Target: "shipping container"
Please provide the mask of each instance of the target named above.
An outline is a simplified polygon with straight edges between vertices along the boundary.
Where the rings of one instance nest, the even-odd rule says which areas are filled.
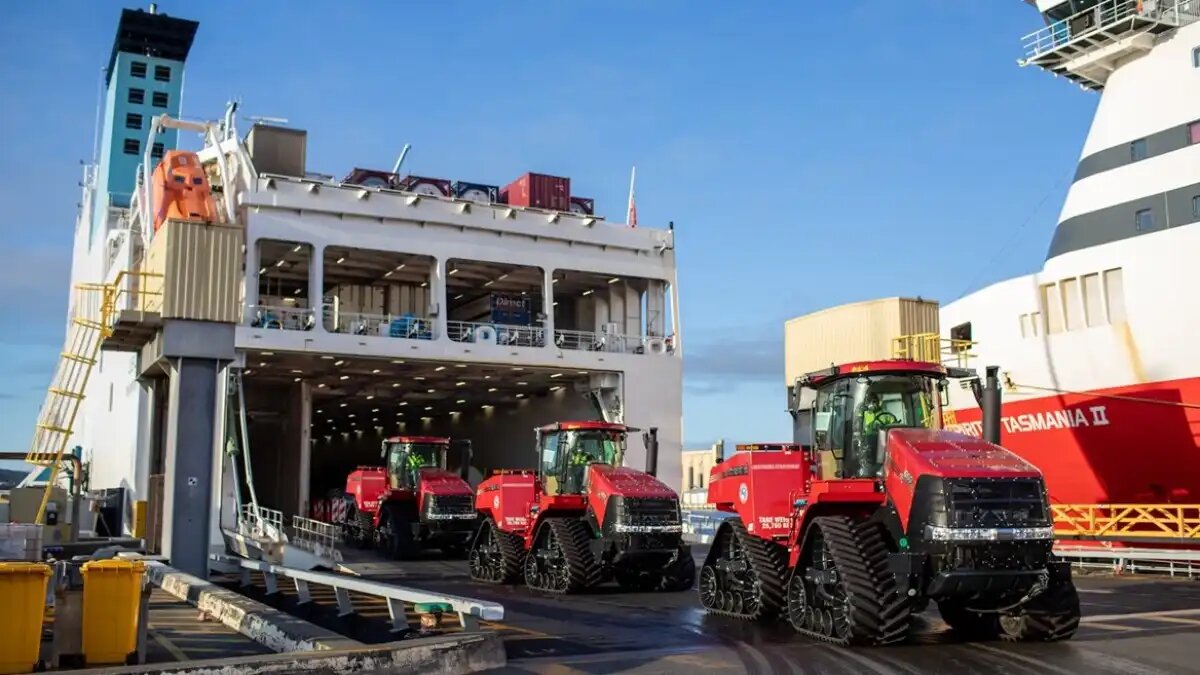
[[[526,173],[502,189],[501,202],[518,206],[539,208],[566,212],[570,210],[570,178],[533,173]]]
[[[486,204],[497,202],[499,189],[498,186],[461,181],[457,181],[452,184],[452,193],[455,197]]]
[[[442,196],[447,197],[451,196],[451,182],[446,179],[409,175],[400,179],[396,185],[397,189],[404,191],[433,196]]]
[[[244,231],[239,227],[174,220],[168,220],[154,236],[144,266],[147,276],[132,281],[145,284],[146,293],[132,296],[146,302],[148,306],[136,308],[159,313],[162,318],[188,319],[230,323],[240,323],[242,316],[241,297]]]
[[[245,142],[255,168],[261,174],[274,174],[299,177],[308,175],[306,171],[306,131],[302,130],[262,124],[258,123],[252,126],[246,137]]]
[[[792,319],[785,323],[785,384],[790,387],[798,377],[837,364],[891,358],[893,339],[905,335],[939,332],[939,303],[931,300],[894,297],[842,305]]]
[[[586,215],[594,215],[594,200],[590,198],[570,196],[570,212]]]
[[[380,188],[394,188],[399,180],[396,174],[387,171],[359,168],[355,167],[342,181],[342,183],[349,184],[361,185],[365,187]]]

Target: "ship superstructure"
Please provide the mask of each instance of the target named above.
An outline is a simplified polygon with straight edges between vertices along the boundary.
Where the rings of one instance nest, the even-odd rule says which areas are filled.
[[[594,213],[593,200],[572,195],[568,179],[533,174],[507,181],[407,176],[388,168],[316,173],[306,163],[307,131],[259,121],[242,137],[234,104],[221,121],[185,121],[156,105],[157,85],[145,89],[146,110],[130,108],[134,89],[153,82],[162,67],[179,77],[196,24],[154,13],[128,9],[123,15],[109,73],[102,156],[88,175],[84,209],[76,236],[73,284],[93,284],[72,302],[67,342],[95,329],[101,356],[92,368],[60,369],[54,387],[79,409],[62,412],[52,391],[43,416],[32,455],[46,460],[63,444],[81,446],[91,467],[91,488],[123,489],[127,516],[134,501],[148,500],[163,513],[162,547],[180,567],[201,570],[211,548],[221,548],[222,528],[236,527],[238,493],[246,487],[229,458],[248,440],[258,502],[289,515],[305,515],[358,464],[378,464],[381,439],[399,433],[446,436],[471,442],[470,474],[475,481],[497,469],[533,467],[526,440],[531,428],[562,419],[601,419],[657,432],[661,473],[670,484],[680,476],[682,376],[673,229],[616,224]],[[212,217],[183,213],[171,198],[172,180],[211,192]],[[192,164],[170,153],[179,134],[198,134],[203,143]],[[626,463],[641,467],[645,449],[633,440]],[[162,151],[174,163],[162,177],[155,173]],[[169,103],[178,106],[179,89],[162,82]]]
[[[1191,343],[1200,330],[1200,302],[1192,292],[1200,283],[1196,262],[1200,244],[1200,133],[1200,1],[1036,1],[1047,25],[1024,39],[1024,64],[1038,66],[1099,93],[1100,101],[1041,271],[1002,281],[942,307],[940,323],[945,338],[976,342],[977,363],[1000,364],[1008,383],[1003,410],[1004,443],[1045,470],[1052,500],[1065,503],[1200,502],[1200,357]],[[978,433],[980,413],[969,390],[955,390],[951,396],[960,426]]]

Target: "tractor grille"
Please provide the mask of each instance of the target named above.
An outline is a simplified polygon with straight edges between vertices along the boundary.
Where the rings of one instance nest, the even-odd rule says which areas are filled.
[[[625,497],[622,501],[622,522],[632,526],[649,526],[678,525],[680,521],[680,514],[678,502],[673,499],[649,498],[635,498]]]
[[[474,512],[473,495],[430,495],[428,503],[428,507],[431,512],[442,513],[459,513]]]
[[[985,479],[962,479],[945,481],[951,509],[951,526],[979,528],[1035,526],[1049,525],[1042,483],[1038,480],[1025,479],[1011,480]]]

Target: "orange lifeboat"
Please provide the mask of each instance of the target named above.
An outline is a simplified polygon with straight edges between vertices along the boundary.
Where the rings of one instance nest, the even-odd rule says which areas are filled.
[[[217,221],[217,213],[209,182],[202,168],[197,154],[189,151],[172,150],[167,152],[152,173],[153,204],[155,209],[154,226],[155,233],[167,219],[212,223]]]

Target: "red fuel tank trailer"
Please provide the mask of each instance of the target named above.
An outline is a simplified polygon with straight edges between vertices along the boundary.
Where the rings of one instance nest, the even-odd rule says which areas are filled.
[[[709,501],[732,516],[720,525],[699,575],[698,587],[701,604],[712,613],[754,620],[784,616],[799,633],[839,645],[897,643],[906,638],[911,616],[933,601],[950,627],[967,636],[1050,641],[1071,638],[1079,625],[1079,602],[1068,564],[1052,559],[1052,526],[1045,484],[1038,469],[996,443],[941,429],[941,405],[949,372],[939,364],[896,360],[843,365],[799,379],[793,398],[793,412],[804,412],[812,419],[813,445],[773,444],[746,446],[710,471]],[[989,374],[989,390],[998,386]]]

